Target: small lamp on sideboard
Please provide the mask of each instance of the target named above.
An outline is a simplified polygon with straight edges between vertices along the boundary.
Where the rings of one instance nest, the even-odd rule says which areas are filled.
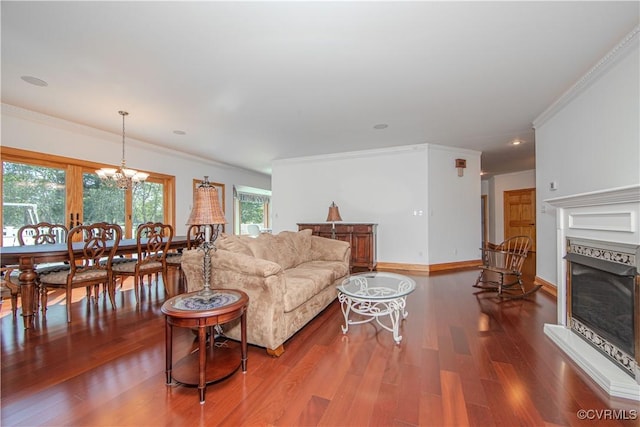
[[[338,221],[342,221],[342,219],[340,215],[338,206],[333,201],[329,208],[327,219],[326,221],[332,223],[332,239],[335,239],[336,232],[335,231],[335,222]]]

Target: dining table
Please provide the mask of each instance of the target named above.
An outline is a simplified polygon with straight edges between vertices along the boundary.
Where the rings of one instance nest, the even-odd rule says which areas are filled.
[[[18,266],[20,272],[18,277],[22,300],[21,304],[24,328],[30,329],[34,320],[34,304],[37,274],[35,270],[38,264],[69,261],[69,250],[67,242],[58,244],[29,245],[19,246],[0,247],[0,265],[5,266],[14,265]],[[116,250],[116,255],[125,255],[136,254],[138,250],[138,245],[136,237],[131,239],[121,239]],[[182,249],[188,246],[188,236],[173,236],[169,249]],[[75,253],[75,247],[80,255],[84,246],[83,242],[73,243]],[[113,245],[114,241],[108,242],[106,246]],[[140,241],[144,244],[144,238]]]

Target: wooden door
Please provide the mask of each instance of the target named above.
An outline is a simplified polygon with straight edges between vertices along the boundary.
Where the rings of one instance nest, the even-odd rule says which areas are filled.
[[[535,277],[536,249],[536,195],[534,187],[529,189],[513,190],[504,192],[504,239],[521,235],[529,236],[532,240],[532,247],[523,267],[523,275],[530,277]]]

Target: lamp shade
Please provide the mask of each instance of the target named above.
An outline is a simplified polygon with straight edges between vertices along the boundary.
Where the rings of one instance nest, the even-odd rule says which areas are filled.
[[[196,189],[194,195],[194,204],[186,225],[220,224],[226,224],[226,219],[220,205],[217,188],[209,183],[208,178],[206,175],[204,180]]]
[[[333,201],[329,208],[328,216],[326,221],[329,222],[342,221],[342,219],[340,215],[338,207]]]

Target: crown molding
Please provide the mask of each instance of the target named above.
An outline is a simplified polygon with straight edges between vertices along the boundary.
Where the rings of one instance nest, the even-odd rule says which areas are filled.
[[[537,129],[553,117],[568,104],[597,80],[613,65],[632,51],[638,47],[640,36],[640,25],[635,27],[611,50],[584,75],[533,121],[533,127]]]
[[[429,151],[443,151],[453,153],[457,155],[462,155],[479,156],[483,153],[477,150],[447,146],[435,144],[428,144],[427,147]]]
[[[474,150],[440,145],[429,143],[407,145],[365,150],[336,153],[332,153],[319,155],[300,157],[275,159],[273,162],[274,165],[278,164],[301,163],[337,160],[352,158],[361,158],[382,156],[395,153],[412,152],[420,152],[427,153],[433,150],[447,151],[461,155],[480,156],[481,152]]]
[[[70,132],[120,144],[121,135],[57,117],[5,103],[1,103],[1,111],[2,115],[41,124]],[[177,150],[149,142],[144,141],[127,136],[127,142],[128,146],[133,146],[147,150],[158,152],[168,156],[177,157],[185,160],[216,167],[227,170],[238,170],[259,176],[271,176],[268,174],[232,165],[209,158],[187,152]],[[9,144],[5,141],[3,141],[4,146]],[[18,146],[13,146],[16,148],[22,148]]]
[[[375,149],[324,154],[318,155],[298,157],[288,158],[282,158],[273,160],[273,164],[288,163],[300,163],[335,160],[350,158],[375,157],[392,153],[415,151],[421,151],[426,152],[427,148],[430,144],[421,144],[398,146]]]

